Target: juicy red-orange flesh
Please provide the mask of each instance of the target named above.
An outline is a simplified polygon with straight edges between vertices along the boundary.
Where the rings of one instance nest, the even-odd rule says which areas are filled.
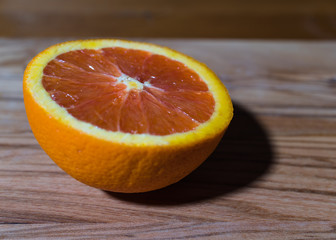
[[[115,47],[96,50],[87,49],[72,51],[60,55],[48,63],[43,72],[42,84],[53,100],[63,107],[73,116],[78,119],[92,124],[106,130],[123,132],[135,134],[147,133],[155,135],[165,135],[188,131],[193,129],[210,118],[214,110],[215,103],[212,95],[209,91],[207,86],[198,74],[181,63],[161,55],[153,54],[146,51]]]

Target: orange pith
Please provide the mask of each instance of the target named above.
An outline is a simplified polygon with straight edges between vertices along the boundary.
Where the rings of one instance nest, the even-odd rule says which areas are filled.
[[[97,39],[95,40],[81,40],[62,43],[50,47],[39,54],[29,63],[24,73],[23,86],[24,102],[28,120],[35,137],[42,148],[59,167],[79,181],[93,187],[116,192],[144,192],[162,188],[178,181],[194,170],[213,152],[228,126],[233,116],[233,109],[230,97],[224,85],[207,66],[183,54],[167,48],[147,43],[110,39]]]
[[[78,119],[107,130],[125,132],[135,134],[147,133],[155,135],[164,135],[192,130],[200,124],[208,120],[213,112],[215,103],[213,98],[207,86],[194,71],[179,62],[157,54],[153,54],[147,51],[117,47],[94,50],[85,49],[67,52],[60,55],[48,63],[44,69],[42,82],[44,87],[51,96],[53,100],[66,109],[70,114]]]

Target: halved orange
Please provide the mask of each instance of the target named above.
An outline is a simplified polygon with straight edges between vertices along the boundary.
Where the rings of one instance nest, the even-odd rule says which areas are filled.
[[[55,163],[74,178],[88,185],[105,190],[120,192],[143,192],[158,189],[179,181],[195,169],[212,153],[232,119],[233,109],[229,95],[225,87],[212,71],[203,64],[179,52],[152,44],[112,39],[84,40],[66,42],[52,46],[37,55],[29,64],[24,72],[23,91],[27,116],[32,130],[40,145]]]

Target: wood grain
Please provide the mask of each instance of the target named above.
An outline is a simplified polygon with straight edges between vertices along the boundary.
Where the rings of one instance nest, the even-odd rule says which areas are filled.
[[[188,38],[192,37],[205,38],[236,38],[319,39],[336,39],[336,9],[334,0],[209,0],[205,1],[197,0],[174,0],[166,1],[144,0],[140,1],[132,0],[7,0],[0,0],[0,36],[11,37],[97,37],[161,37]]]
[[[22,74],[27,63],[37,52],[54,43],[69,39],[0,39],[0,235],[0,239],[218,239],[336,239],[336,42],[286,42],[203,40],[184,40],[144,39],[153,42],[172,47],[196,58],[210,66],[228,87],[235,106],[235,117],[227,133],[212,156],[196,171],[177,184],[154,192],[139,194],[125,194],[109,193],[88,187],[71,178],[56,166],[41,149],[31,133],[25,114],[22,96]]]

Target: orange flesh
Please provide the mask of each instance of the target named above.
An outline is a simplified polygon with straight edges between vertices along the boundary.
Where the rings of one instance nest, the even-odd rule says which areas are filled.
[[[42,83],[44,87],[51,97],[55,101],[77,119],[87,122],[106,130],[123,132],[135,134],[148,133],[154,135],[165,135],[189,131],[193,129],[210,118],[214,110],[215,103],[212,94],[208,91],[208,87],[196,73],[181,63],[163,56],[140,50],[116,47],[96,50],[87,49],[72,51],[60,55],[48,63],[44,69]]]

